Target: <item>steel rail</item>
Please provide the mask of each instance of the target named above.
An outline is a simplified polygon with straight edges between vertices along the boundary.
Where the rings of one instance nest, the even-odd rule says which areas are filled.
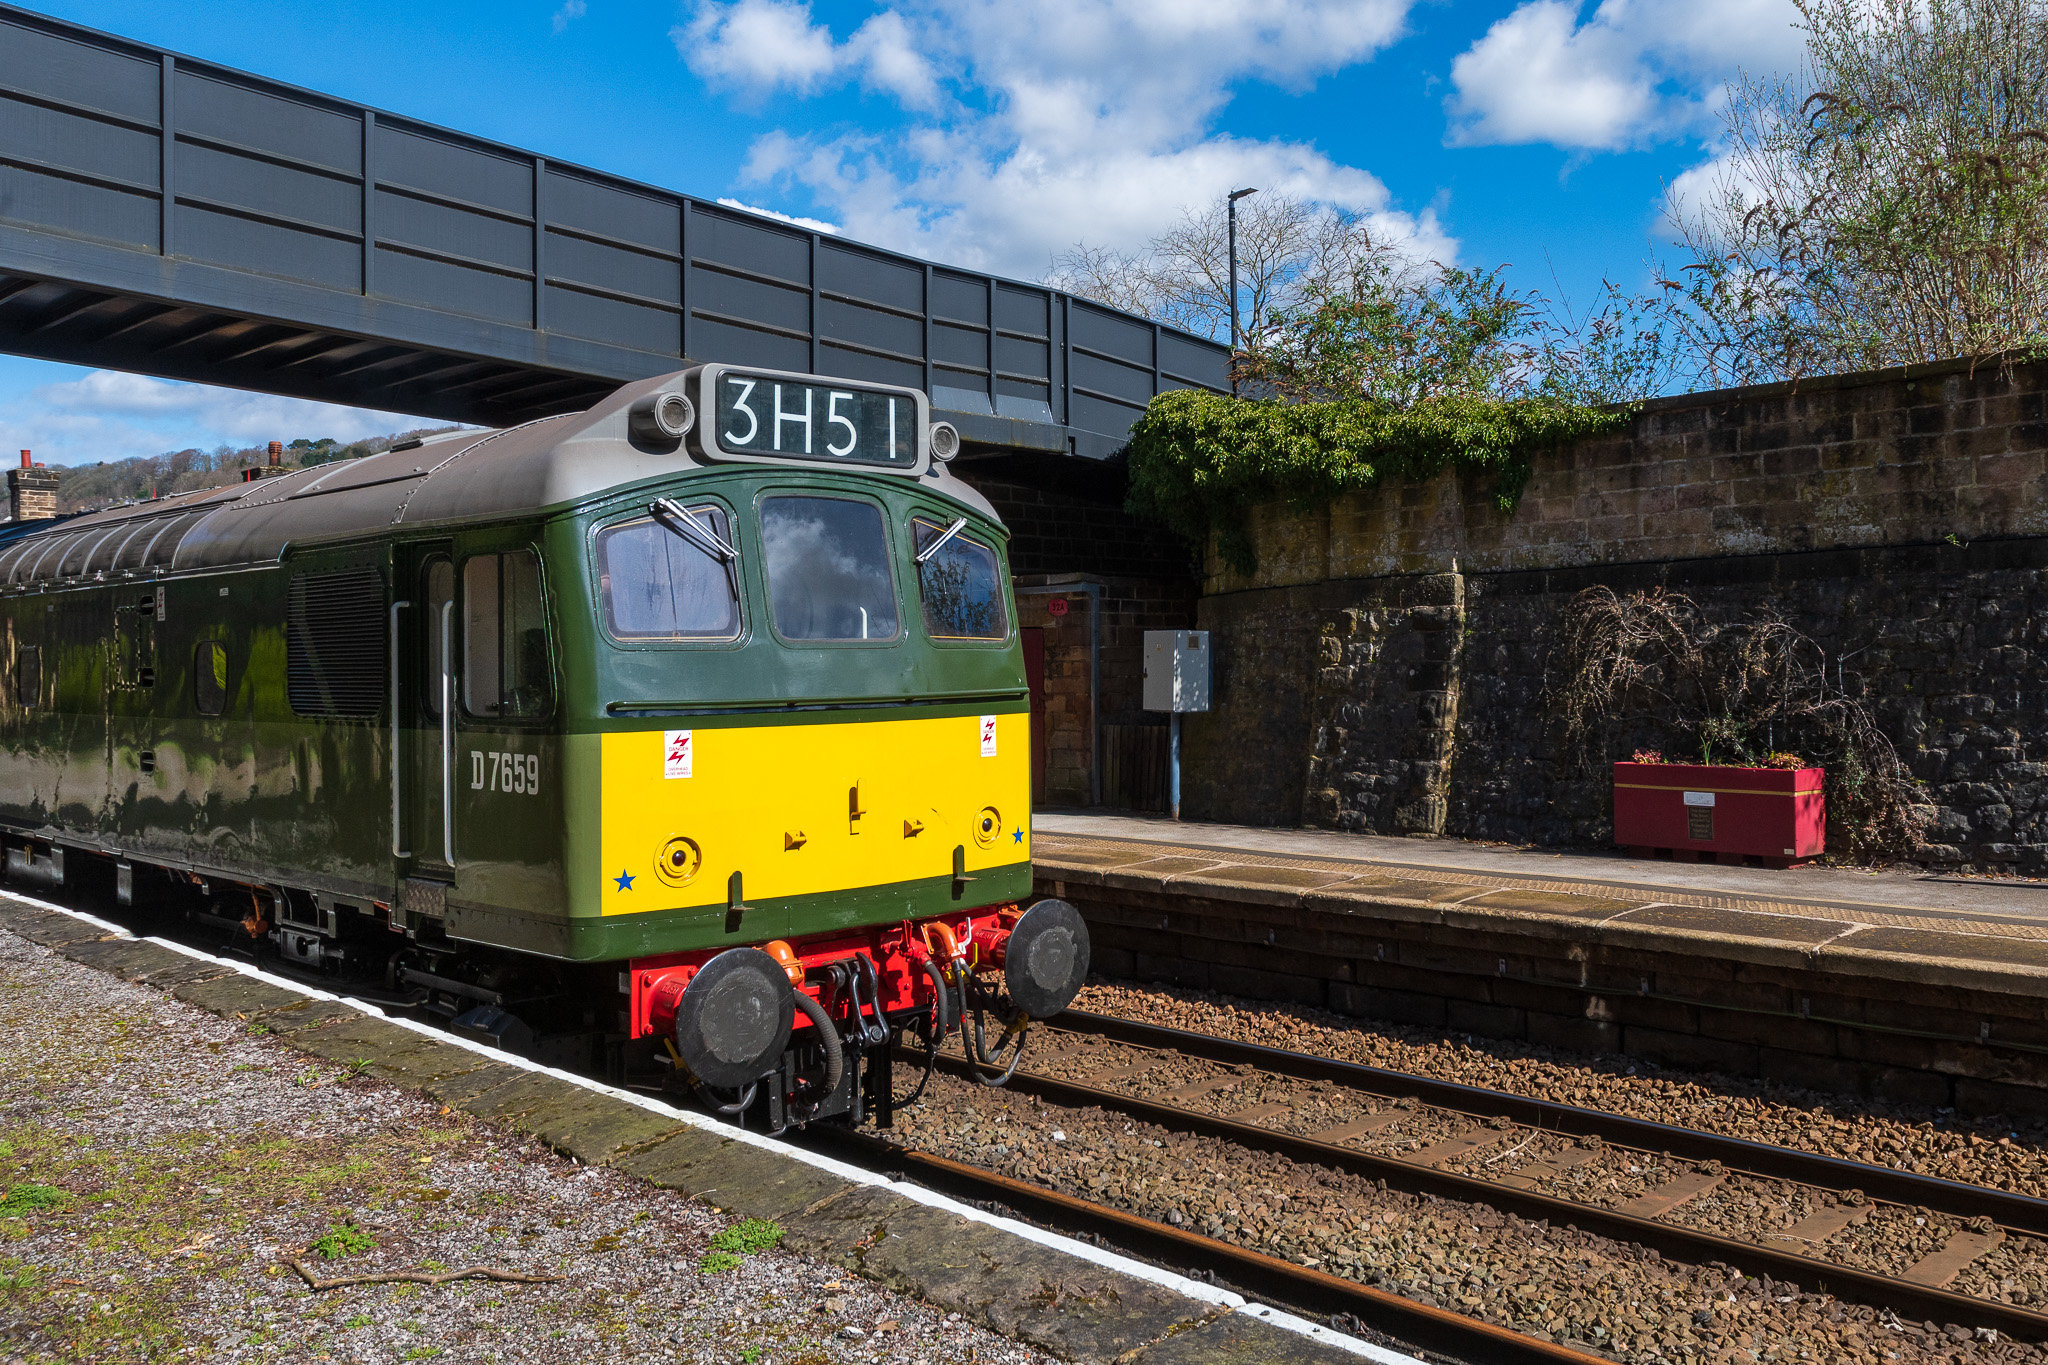
[[[1840,1297],[1943,1323],[1987,1327],[2028,1340],[2048,1341],[2048,1314],[1906,1280],[1795,1252],[1552,1196],[1388,1156],[1318,1141],[1019,1069],[1006,1087],[1069,1107],[1100,1108],[1171,1129],[1215,1138],[1244,1147],[1386,1183],[1390,1187],[1489,1207],[1530,1219],[1570,1225],[1621,1242],[1644,1246],[1691,1263],[1721,1262],[1750,1273],[1808,1285]],[[964,1063],[949,1055],[941,1063],[951,1074],[964,1074]]]
[[[1133,1214],[850,1129],[812,1129],[830,1144],[859,1151],[868,1165],[901,1167],[925,1184],[955,1195],[999,1203],[1063,1231],[1096,1236],[1170,1266],[1187,1266],[1191,1257],[1234,1286],[1294,1308],[1325,1315],[1348,1314],[1417,1347],[1501,1365],[1614,1365],[1611,1358],[1531,1337],[1507,1328]]]
[[[1573,1105],[1078,1010],[1069,1010],[1039,1026],[1049,1031],[1097,1037],[1229,1065],[1246,1065],[1296,1079],[1330,1081],[1381,1096],[1408,1097],[1475,1116],[1508,1118],[1529,1127],[1571,1136],[1587,1136],[1696,1161],[1717,1161],[1736,1171],[1842,1192],[1856,1190],[1874,1198],[1946,1213],[1964,1220],[1985,1215],[2006,1228],[2048,1238],[2048,1200],[1961,1182]]]

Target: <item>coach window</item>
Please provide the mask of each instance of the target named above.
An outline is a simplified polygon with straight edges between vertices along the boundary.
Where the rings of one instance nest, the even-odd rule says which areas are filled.
[[[446,607],[454,598],[455,571],[452,562],[445,558],[436,558],[428,563],[423,572],[423,620],[424,654],[421,672],[422,699],[426,713],[437,720],[441,714],[442,665],[444,657],[443,625]]]
[[[218,641],[202,641],[195,648],[193,673],[196,709],[201,716],[216,717],[224,713],[227,695],[228,658],[225,646]]]
[[[660,518],[645,517],[600,529],[596,541],[604,624],[613,638],[629,642],[655,641],[730,640],[738,634],[739,613],[729,520],[722,509],[708,504],[683,507],[679,503]]]
[[[994,549],[956,528],[957,522],[940,523],[919,516],[912,522],[924,622],[927,633],[935,640],[1006,641],[1008,622],[999,559]]]
[[[898,615],[885,526],[880,508],[864,501],[812,496],[771,496],[761,502],[762,548],[776,630],[786,639],[801,641],[890,640],[898,634]]]
[[[550,705],[550,672],[545,613],[538,557],[529,550],[468,558],[463,564],[463,696],[465,708],[473,715],[511,719],[529,719],[546,715]]]

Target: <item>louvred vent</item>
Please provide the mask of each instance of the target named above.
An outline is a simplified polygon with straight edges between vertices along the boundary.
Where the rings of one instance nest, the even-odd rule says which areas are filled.
[[[379,712],[386,684],[385,591],[381,574],[371,568],[320,574],[296,574],[291,580],[288,631],[288,691],[293,712],[304,716],[369,717]]]

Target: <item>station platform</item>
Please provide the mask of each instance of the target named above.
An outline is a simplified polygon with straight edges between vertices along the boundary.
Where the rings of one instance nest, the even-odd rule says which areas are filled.
[[[1049,810],[1034,817],[1038,891],[1074,902],[1092,925],[1098,974],[1329,1008],[1338,1013],[1592,1053],[1620,1053],[1674,1066],[1973,1112],[2048,1113],[2048,882],[1886,870],[1768,869],[1306,830],[1252,828]]]

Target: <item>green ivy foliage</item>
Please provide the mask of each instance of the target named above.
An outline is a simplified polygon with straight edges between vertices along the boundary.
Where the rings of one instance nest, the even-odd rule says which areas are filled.
[[[1198,546],[1215,533],[1219,553],[1230,567],[1247,575],[1257,568],[1247,517],[1252,506],[1281,501],[1298,511],[1315,511],[1345,494],[1372,488],[1388,477],[1422,481],[1450,468],[1490,478],[1496,503],[1504,512],[1514,509],[1536,456],[1567,443],[1620,430],[1634,418],[1634,405],[1586,405],[1547,395],[1507,399],[1448,394],[1401,407],[1369,399],[1300,403],[1241,399],[1195,390],[1180,390],[1157,396],[1133,431],[1128,450],[1131,510],[1157,519]]]

